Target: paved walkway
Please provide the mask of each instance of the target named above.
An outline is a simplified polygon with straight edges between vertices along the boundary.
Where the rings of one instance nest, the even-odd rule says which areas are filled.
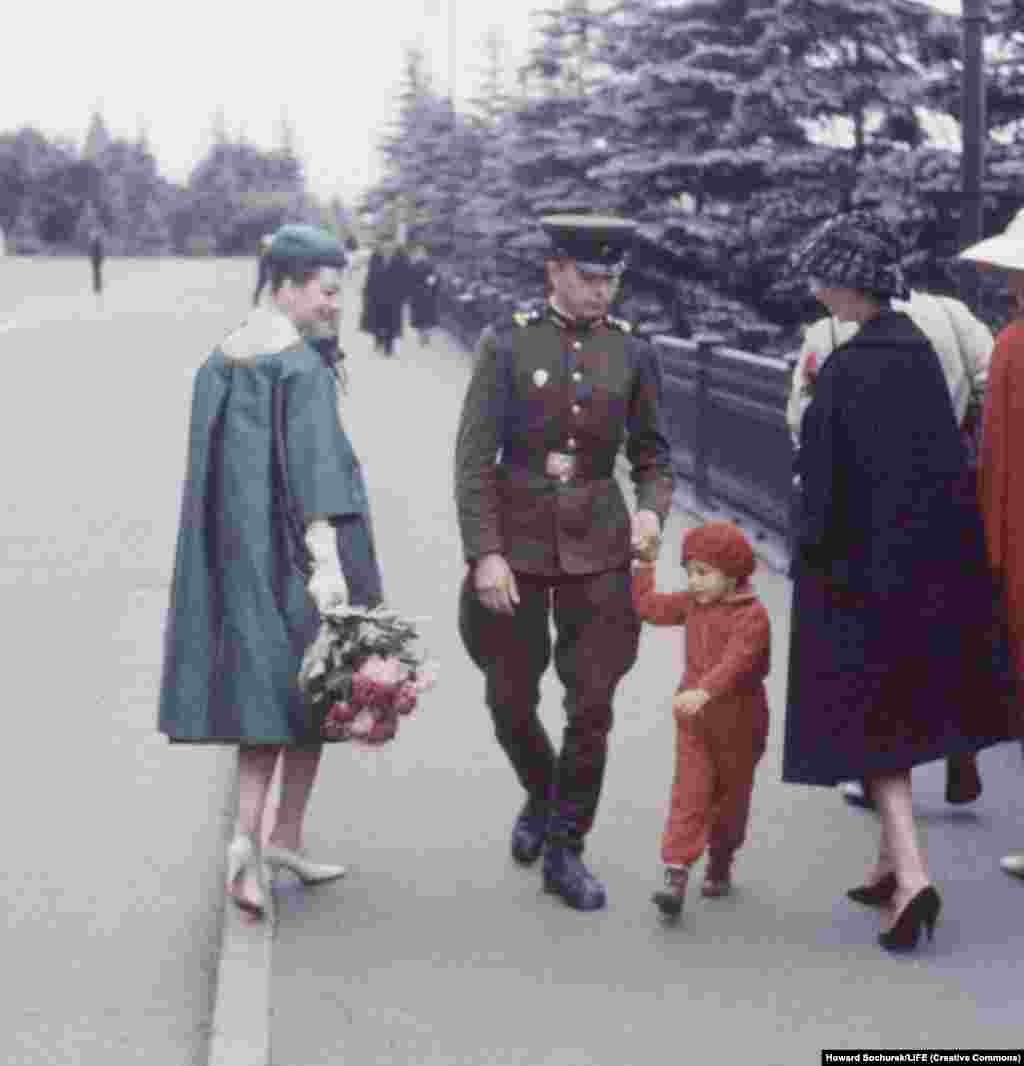
[[[647,900],[658,876],[658,840],[671,770],[672,725],[667,701],[677,675],[677,635],[648,629],[637,666],[620,689],[605,796],[588,855],[609,889],[611,906],[602,914],[578,915],[540,891],[539,873],[518,869],[507,856],[507,832],[521,796],[494,742],[482,699],[482,683],[459,644],[455,627],[456,594],[462,575],[449,477],[454,433],[469,366],[463,353],[445,344],[423,349],[408,335],[391,361],[372,356],[364,339],[350,330],[345,337],[354,377],[347,424],[367,470],[389,599],[412,614],[433,616],[426,635],[442,661],[442,682],[394,745],[382,751],[332,749],[309,816],[309,847],[352,865],[344,882],[307,892],[288,882],[279,894],[279,921],[273,954],[272,1062],[277,1066],[375,1063],[384,1066],[654,1066],[698,1048],[706,1062],[819,1063],[821,1048],[1020,1046],[1024,1041],[1016,973],[1021,949],[1021,885],[997,871],[998,856],[1021,841],[1024,818],[1020,749],[1012,744],[982,755],[986,795],[968,810],[945,806],[941,765],[916,771],[917,804],[946,907],[934,946],[915,958],[891,959],[875,945],[875,915],[844,900],[844,889],[861,881],[876,839],[874,817],[849,809],[833,791],[787,787],[779,781],[790,586],[782,574],[763,568],[756,580],[774,620],[774,668],[769,687],[775,717],[771,748],[759,773],[751,842],[738,867],[740,890],[734,899],[693,903],[681,928],[664,929]],[[678,578],[672,563],[687,514],[672,516],[661,573],[666,584]],[[560,729],[559,691],[553,680],[545,691],[544,716],[552,731]]]
[[[104,1066],[205,1064],[222,904],[220,886],[225,812],[233,785],[231,753],[225,749],[171,750],[154,729],[163,622],[176,527],[192,371],[216,337],[238,319],[252,265],[111,260],[102,305],[90,293],[88,260],[0,259],[0,356],[4,370],[0,452],[4,458],[0,559],[4,648],[5,767],[0,781],[6,844],[0,879],[6,922],[0,1007],[0,1061],[15,1066]]]
[[[843,890],[861,879],[875,842],[874,817],[851,810],[831,791],[790,788],[779,781],[790,583],[768,567],[756,579],[774,620],[773,734],[756,789],[751,841],[738,866],[737,896],[712,903],[695,897],[680,928],[662,928],[646,899],[658,876],[658,840],[671,770],[670,694],[679,660],[675,633],[646,630],[639,663],[620,689],[606,792],[588,855],[611,893],[607,911],[580,916],[540,891],[538,871],[521,871],[507,857],[507,831],[520,799],[482,707],[482,684],[457,641],[454,604],[462,572],[451,493],[452,439],[470,360],[443,340],[424,350],[408,335],[392,361],[375,356],[355,329],[358,297],[350,292],[345,341],[352,376],[347,425],[366,469],[389,599],[400,609],[431,618],[424,635],[442,665],[442,680],[396,743],[376,752],[337,746],[328,751],[310,812],[308,847],[351,865],[347,879],[313,890],[279,879],[276,926],[247,927],[223,907],[223,851],[234,784],[230,750],[172,750],[154,731],[161,630],[173,550],[192,372],[214,341],[244,315],[255,271],[252,262],[110,261],[103,306],[92,301],[86,261],[0,260],[0,345],[8,397],[0,427],[8,471],[0,569],[7,627],[8,768],[2,782],[10,845],[1,880],[8,916],[6,995],[0,1003],[0,1060],[18,1064],[281,1066],[655,1066],[684,1056],[725,1063],[818,1064],[822,1048],[1018,1047],[1024,1043],[1019,988],[1021,886],[995,868],[1000,854],[1024,842],[1020,749],[1010,744],[982,755],[986,794],[967,810],[944,805],[939,764],[915,771],[916,802],[945,906],[934,945],[912,958],[890,958],[874,945],[875,915],[845,902]],[[681,509],[671,519],[661,581],[674,582],[674,544],[690,518]],[[557,685],[547,684],[543,714],[553,731],[560,723]]]

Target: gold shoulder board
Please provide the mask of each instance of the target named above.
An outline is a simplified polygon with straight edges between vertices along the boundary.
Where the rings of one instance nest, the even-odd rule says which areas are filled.
[[[513,319],[518,326],[524,328],[541,320],[542,316],[541,313],[535,310],[518,310],[513,313]]]

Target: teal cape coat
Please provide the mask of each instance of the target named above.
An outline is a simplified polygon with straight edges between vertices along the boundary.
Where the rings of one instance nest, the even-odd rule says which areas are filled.
[[[302,656],[318,629],[319,617],[305,587],[310,572],[303,530],[311,519],[328,516],[337,530],[339,553],[353,603],[374,606],[383,599],[365,487],[359,462],[339,420],[334,372],[277,312],[259,310],[212,353],[195,377],[181,515],[166,626],[158,727],[172,742],[302,744],[320,740],[296,682]]]

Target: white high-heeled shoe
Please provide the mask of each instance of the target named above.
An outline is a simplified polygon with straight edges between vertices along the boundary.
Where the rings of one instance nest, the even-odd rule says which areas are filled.
[[[347,872],[345,866],[315,862],[298,852],[268,843],[263,853],[263,860],[271,870],[285,869],[293,873],[305,884],[314,884],[326,882],[343,877]]]
[[[1021,852],[1011,853],[1003,857],[1000,861],[1001,869],[1007,873],[1017,877],[1024,878],[1024,851]]]
[[[238,834],[231,842],[227,851],[227,892],[234,903],[242,910],[256,917],[263,917],[266,911],[266,895],[263,882],[263,875],[259,844],[250,835]],[[255,889],[250,885],[247,890],[246,882],[249,875],[255,875]]]

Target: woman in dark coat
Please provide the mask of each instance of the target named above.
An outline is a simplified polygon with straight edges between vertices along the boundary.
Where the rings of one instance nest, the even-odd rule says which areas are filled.
[[[374,337],[376,350],[381,350],[387,356],[392,355],[395,341],[402,333],[403,306],[408,294],[409,274],[409,261],[404,251],[392,241],[383,241],[373,253],[369,261],[363,293],[363,304],[360,328]]]
[[[439,325],[439,280],[434,262],[430,259],[427,249],[421,244],[414,247],[410,258],[409,281],[410,320],[412,327],[418,331],[421,345],[429,345],[431,330]]]
[[[906,298],[898,240],[883,220],[863,211],[835,217],[814,232],[794,256],[794,264],[832,315],[861,325],[855,337],[838,348],[819,371],[802,427],[797,467],[804,491],[796,533],[793,612],[783,770],[785,782],[829,786],[848,779],[865,779],[882,821],[878,859],[864,885],[850,891],[852,900],[886,907],[879,943],[889,950],[915,948],[922,927],[931,935],[942,902],[929,877],[913,820],[910,770],[915,765],[981,749],[1012,737],[1007,643],[998,623],[980,516],[970,485],[964,448],[938,356],[909,317],[890,308],[891,297]]]

